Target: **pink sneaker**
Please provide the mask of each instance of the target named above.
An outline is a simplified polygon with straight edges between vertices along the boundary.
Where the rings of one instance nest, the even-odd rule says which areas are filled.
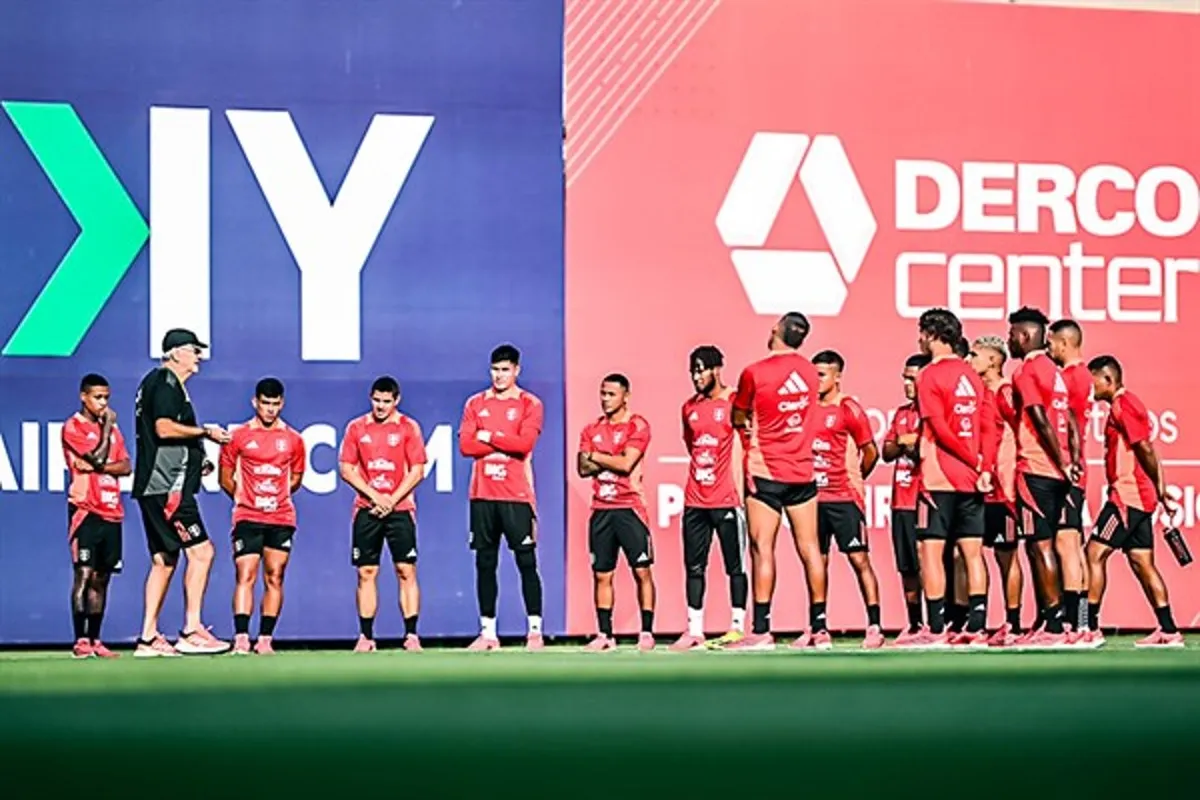
[[[811,631],[806,630],[796,639],[789,645],[789,650],[805,650],[813,648],[814,636]]]
[[[884,647],[886,640],[879,626],[872,625],[868,627],[862,646],[862,648],[867,650],[880,649]]]
[[[360,634],[353,649],[353,653],[372,653],[377,651],[376,642],[372,639],[368,639],[364,636]]]
[[[746,634],[738,641],[725,645],[723,649],[727,651],[740,652],[767,651],[773,651],[776,646],[773,636],[769,632],[760,634],[751,632]]]
[[[1105,646],[1106,640],[1102,631],[1089,629],[1082,633],[1084,643],[1078,646],[1088,649],[1099,649]]]
[[[1067,635],[1064,633],[1051,633],[1043,629],[1040,629],[1027,639],[1024,644],[1019,645],[1022,649],[1037,650],[1063,649],[1067,647]]]
[[[982,649],[988,649],[989,636],[985,630],[981,630],[974,632],[970,632],[964,631],[956,635],[951,639],[950,643],[953,648],[965,650]]]
[[[249,655],[251,652],[251,645],[249,635],[240,633],[235,635],[232,650],[232,654],[237,655]]]
[[[500,649],[501,645],[498,639],[486,636],[481,634],[467,646],[467,650],[473,652],[486,652]]]
[[[99,658],[106,659],[115,659],[119,657],[119,654],[109,649],[101,642],[98,640],[91,643],[93,655]]]
[[[1135,648],[1144,649],[1181,649],[1186,646],[1182,633],[1177,631],[1172,633],[1165,633],[1159,628],[1148,636],[1134,643]]]
[[[86,659],[94,656],[93,649],[90,640],[83,638],[79,638],[75,643],[72,650],[72,658],[77,659]]]
[[[260,635],[255,643],[254,652],[258,655],[274,655],[275,653],[272,644],[272,637]]]
[[[402,648],[408,652],[423,652],[423,647],[418,636],[415,634],[411,633],[406,635],[402,644]]]
[[[833,647],[831,635],[828,630],[822,630],[812,636],[812,647],[817,650],[824,651],[831,650]]]
[[[656,642],[652,633],[643,631],[639,636],[637,646],[638,652],[649,652],[654,650],[656,646]]]
[[[543,635],[540,633],[529,633],[527,636],[525,648],[527,652],[537,652],[545,649],[545,644]]]
[[[181,631],[175,645],[178,652],[187,655],[213,655],[227,652],[231,647],[230,643],[218,639],[212,635],[209,627],[202,627],[194,631],[187,632]]]
[[[893,642],[891,646],[895,648],[905,648],[912,647],[921,640],[923,634],[927,633],[927,629],[923,626],[915,630],[905,630],[899,634]]]
[[[705,649],[705,637],[701,636],[697,637],[686,633],[669,646],[668,650],[672,652],[684,652]]]
[[[1006,623],[990,636],[987,643],[990,648],[1014,648],[1020,637],[1014,633],[1010,624]]]
[[[156,634],[150,641],[138,639],[134,654],[134,658],[161,657],[178,657],[182,655],[160,634]]]
[[[595,638],[582,648],[584,652],[592,653],[597,652],[615,651],[617,647],[616,641],[611,637],[599,633]]]

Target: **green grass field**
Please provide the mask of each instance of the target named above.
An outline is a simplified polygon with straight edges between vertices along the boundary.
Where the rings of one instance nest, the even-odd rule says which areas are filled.
[[[1118,787],[1155,792],[1193,784],[1187,772],[1200,750],[1200,648],[1171,652],[1134,652],[1131,639],[1112,639],[1103,651],[1056,653],[861,653],[852,641],[824,654],[636,653],[586,655],[564,647],[529,655],[514,647],[487,655],[434,649],[421,654],[291,651],[272,658],[228,657],[74,662],[62,653],[0,653],[0,796],[42,795],[81,764],[97,765],[113,795],[234,795],[316,788],[393,796],[418,789],[422,796],[472,796],[519,786],[524,796],[585,797],[661,794],[663,789],[706,795],[750,790],[835,790],[842,795],[885,789],[889,796],[942,796],[1017,791],[1107,795]],[[205,774],[198,784],[173,778],[196,769]]]

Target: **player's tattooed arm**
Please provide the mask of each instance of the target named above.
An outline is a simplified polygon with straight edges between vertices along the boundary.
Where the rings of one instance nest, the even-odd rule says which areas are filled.
[[[590,459],[590,454],[582,451],[577,454],[577,474],[582,478],[592,477],[602,471],[599,465]]]

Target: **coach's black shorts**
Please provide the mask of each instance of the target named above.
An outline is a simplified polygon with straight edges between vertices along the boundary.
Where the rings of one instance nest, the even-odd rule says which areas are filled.
[[[781,512],[786,508],[803,504],[814,499],[817,494],[817,487],[815,481],[800,483],[787,483],[759,477],[749,477],[748,482],[750,490],[750,496],[765,504],[777,512]]]
[[[916,528],[917,514],[916,510],[893,510],[891,519],[892,525],[892,539],[896,565],[898,572],[904,576],[915,576],[919,574],[919,558],[917,548],[917,537]]]
[[[1015,548],[1017,543],[1016,519],[1009,505],[1005,503],[986,503],[984,510],[985,528],[984,545],[1002,550]]]
[[[846,554],[869,550],[864,513],[854,502],[818,502],[818,539],[822,554],[829,554],[831,543],[835,539],[840,552]]]
[[[1122,509],[1112,502],[1107,502],[1100,511],[1093,529],[1091,539],[1113,548],[1125,551],[1147,549],[1153,549],[1153,515],[1137,509],[1129,508]]]
[[[1084,489],[1078,486],[1071,485],[1068,491],[1067,497],[1062,510],[1058,527],[1059,531],[1069,530],[1082,532],[1084,528],[1083,523],[1083,512],[1085,501]]]
[[[628,508],[594,509],[589,522],[589,547],[593,570],[596,574],[615,571],[619,551],[623,552],[630,567],[635,569],[652,566],[653,562],[653,547],[650,532],[646,523],[633,509]]]
[[[87,567],[99,572],[116,573],[122,570],[122,523],[108,520],[92,513],[83,511],[68,503],[68,516],[73,565],[77,567]]]
[[[531,504],[525,502],[472,499],[469,504],[470,526],[470,547],[474,550],[498,549],[502,538],[506,540],[511,551],[534,550],[536,543],[536,516]]]
[[[159,554],[170,556],[209,540],[195,497],[160,495],[147,495],[137,499],[144,525],[149,551],[152,557]]]
[[[261,555],[264,548],[282,551],[291,551],[295,529],[291,526],[242,521],[235,525],[232,532],[233,550],[234,558],[249,555]]]
[[[729,576],[744,574],[747,543],[743,509],[730,507],[724,508],[708,508],[684,507],[682,525],[684,561],[688,572],[704,572],[707,568],[714,531],[718,540],[726,572]]]
[[[393,562],[397,564],[414,564],[417,560],[416,530],[414,517],[410,511],[394,511],[383,518],[372,515],[369,509],[359,509],[354,518],[352,546],[352,563],[354,567],[379,565],[385,540]]]
[[[980,538],[984,536],[984,508],[983,495],[977,492],[931,491],[921,493],[918,498],[917,521],[917,539],[922,540],[935,540],[952,541],[964,538]]]
[[[1017,494],[1018,528],[1020,538],[1029,540],[1040,541],[1053,539],[1058,530],[1071,485],[1065,480],[1026,474],[1018,474],[1016,478]]]

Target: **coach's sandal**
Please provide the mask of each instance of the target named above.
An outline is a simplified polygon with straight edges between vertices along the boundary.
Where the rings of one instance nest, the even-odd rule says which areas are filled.
[[[1180,649],[1185,647],[1185,642],[1182,633],[1178,632],[1166,633],[1160,629],[1156,630],[1148,636],[1134,643],[1135,648],[1144,649],[1162,648],[1171,649]]]
[[[115,659],[119,657],[119,654],[109,649],[100,640],[94,640],[91,644],[93,655],[98,658],[105,659]]]
[[[258,655],[274,655],[275,651],[272,645],[272,637],[268,636],[259,636],[255,643],[254,649],[254,653]]]
[[[93,648],[90,641],[86,638],[80,638],[75,643],[72,650],[72,658],[77,659],[86,659],[94,656]]]
[[[134,655],[135,658],[165,657],[177,657],[181,655],[176,648],[169,643],[161,634],[156,634],[151,640],[137,639]]]
[[[371,653],[376,652],[376,643],[373,639],[369,639],[360,634],[353,649],[353,653]]]
[[[598,634],[595,638],[582,648],[583,652],[600,652],[615,651],[617,648],[616,640],[611,637],[603,634]]]

